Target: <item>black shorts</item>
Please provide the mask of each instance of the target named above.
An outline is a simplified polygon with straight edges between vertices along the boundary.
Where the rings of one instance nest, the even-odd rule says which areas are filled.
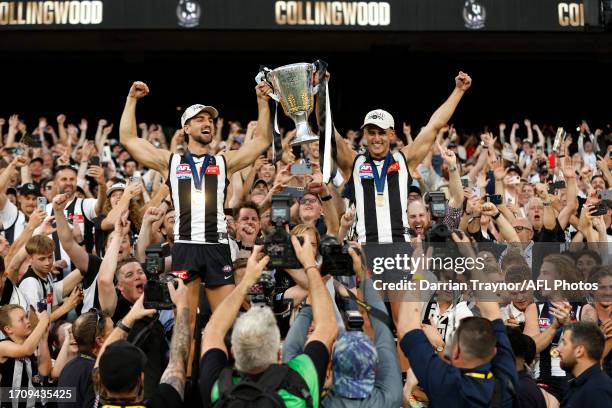
[[[172,271],[188,271],[188,277],[184,283],[188,283],[199,277],[206,287],[222,286],[235,283],[234,278],[234,271],[231,256],[229,244],[198,244],[176,243],[172,249]]]

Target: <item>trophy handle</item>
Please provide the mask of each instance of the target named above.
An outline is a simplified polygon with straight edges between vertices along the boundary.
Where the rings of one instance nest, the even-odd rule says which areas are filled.
[[[273,87],[267,79],[267,73],[265,68],[256,75],[255,80],[257,84],[264,82]],[[280,102],[280,97],[272,92],[271,91],[268,95],[274,100],[277,102]],[[269,69],[266,70],[269,71]]]

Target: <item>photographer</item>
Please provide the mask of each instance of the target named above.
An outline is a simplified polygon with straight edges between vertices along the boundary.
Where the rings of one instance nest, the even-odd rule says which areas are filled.
[[[393,335],[386,323],[370,315],[370,321],[375,333],[375,343],[360,329],[349,329],[336,340],[332,355],[332,375],[333,383],[321,403],[322,407],[396,407],[401,405],[402,397],[402,386],[400,369]],[[283,346],[283,360],[288,361],[301,352],[312,321],[312,308],[305,304],[294,322]],[[386,315],[386,308],[369,279],[364,282],[364,301]],[[350,249],[351,258],[361,260],[355,251]]]
[[[450,407],[489,407],[494,398],[500,397],[501,407],[512,407],[512,397],[510,390],[517,388],[517,376],[513,354],[500,314],[499,305],[495,302],[478,302],[482,317],[470,317],[462,320],[457,331],[453,337],[451,348],[451,364],[446,363],[438,356],[421,328],[421,298],[401,303],[397,329],[401,348],[408,358],[421,387],[428,396],[431,406]]]
[[[200,367],[200,391],[205,407],[219,400],[222,406],[231,398],[263,402],[272,399],[279,404],[305,399],[314,407],[319,405],[320,390],[323,386],[330,350],[337,332],[336,324],[333,318],[332,301],[324,285],[314,259],[310,240],[307,236],[301,245],[296,237],[292,237],[292,243],[297,257],[306,270],[315,323],[314,328],[303,353],[282,366],[277,365],[280,346],[280,333],[270,309],[266,307],[253,308],[239,318],[235,323],[231,338],[232,352],[235,359],[235,366],[240,376],[237,385],[231,385],[236,379],[228,365],[228,354],[224,339],[232,325],[245,296],[257,281],[270,259],[267,255],[258,261],[263,249],[257,246],[250,258],[243,279],[215,311],[203,334],[202,343],[202,359]],[[276,385],[264,393],[260,388],[260,381],[272,381]],[[281,387],[290,392],[280,392]]]
[[[119,325],[139,298],[145,294],[145,289],[149,279],[142,266],[135,258],[128,256],[118,263],[119,252],[125,237],[130,231],[130,223],[127,219],[128,215],[126,211],[117,222],[114,230],[110,237],[107,252],[101,264],[98,279],[98,294],[101,310],[108,315]],[[167,349],[166,337],[174,323],[174,319],[170,310],[162,310],[155,317],[139,321],[134,329],[130,331],[130,338],[147,356],[145,370],[145,397],[150,397],[157,386],[165,364],[165,356]],[[117,282],[115,287],[114,280]]]
[[[447,204],[441,193],[433,193],[428,194],[426,201],[430,206],[426,207],[422,200],[413,200],[408,205],[408,220],[410,227],[416,235],[420,235],[424,238],[426,233],[432,225],[432,219],[438,220],[450,230],[458,228],[462,213],[463,197],[463,191],[460,178],[460,174],[455,153],[438,144],[438,148],[444,160],[448,167],[449,177],[449,190],[450,196]]]
[[[152,316],[157,312],[152,309],[145,309],[143,305],[144,295],[139,297],[121,323],[117,325],[104,344],[98,356],[94,370],[94,379],[100,399],[103,404],[128,405],[139,405],[147,407],[179,408],[183,406],[186,367],[190,344],[188,297],[187,288],[180,280],[176,289],[172,283],[168,283],[168,290],[173,303],[176,307],[176,323],[173,334],[168,365],[160,379],[156,381],[155,388],[150,396],[146,397],[143,393],[146,387],[147,376],[145,366],[147,358],[141,350],[125,340],[134,324],[142,318]]]

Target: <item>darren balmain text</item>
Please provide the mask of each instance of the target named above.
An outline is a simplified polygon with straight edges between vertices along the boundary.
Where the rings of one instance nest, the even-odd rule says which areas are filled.
[[[391,291],[420,290],[424,291],[428,290],[439,291],[457,291],[461,292],[470,291],[482,291],[493,292],[506,291],[511,292],[563,290],[564,291],[595,291],[599,288],[597,283],[579,282],[567,282],[563,280],[556,280],[552,282],[545,280],[526,280],[522,282],[483,282],[476,280],[471,280],[468,282],[456,282],[451,280],[443,282],[430,282],[425,280],[413,281],[407,279],[403,279],[398,282],[387,282],[380,279],[372,281],[376,290]]]

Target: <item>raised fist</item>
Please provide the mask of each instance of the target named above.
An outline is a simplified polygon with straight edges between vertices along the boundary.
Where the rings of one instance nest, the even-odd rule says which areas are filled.
[[[79,129],[82,131],[87,131],[88,127],[88,121],[86,119],[82,118],[79,125]]]
[[[147,85],[143,82],[137,81],[132,84],[128,96],[131,97],[138,99],[142,98],[149,94],[149,89]]]
[[[266,82],[262,82],[256,85],[256,93],[258,98],[263,100],[264,101],[268,101],[270,98],[269,94],[273,92],[272,87],[268,84]]]
[[[64,114],[61,114],[57,116],[57,123],[61,125],[63,125],[65,123],[66,117]]]
[[[28,164],[28,161],[26,157],[22,156],[17,156],[13,159],[12,163],[18,168],[20,168]]]
[[[506,124],[504,123],[500,123],[499,126],[500,131],[504,131],[506,128]]]
[[[461,71],[460,71],[458,75],[455,79],[456,87],[457,88],[463,91],[465,91],[469,89],[471,85],[472,81],[471,77],[467,74]]]
[[[98,126],[101,127],[105,127],[108,123],[106,119],[100,119],[98,123]]]

